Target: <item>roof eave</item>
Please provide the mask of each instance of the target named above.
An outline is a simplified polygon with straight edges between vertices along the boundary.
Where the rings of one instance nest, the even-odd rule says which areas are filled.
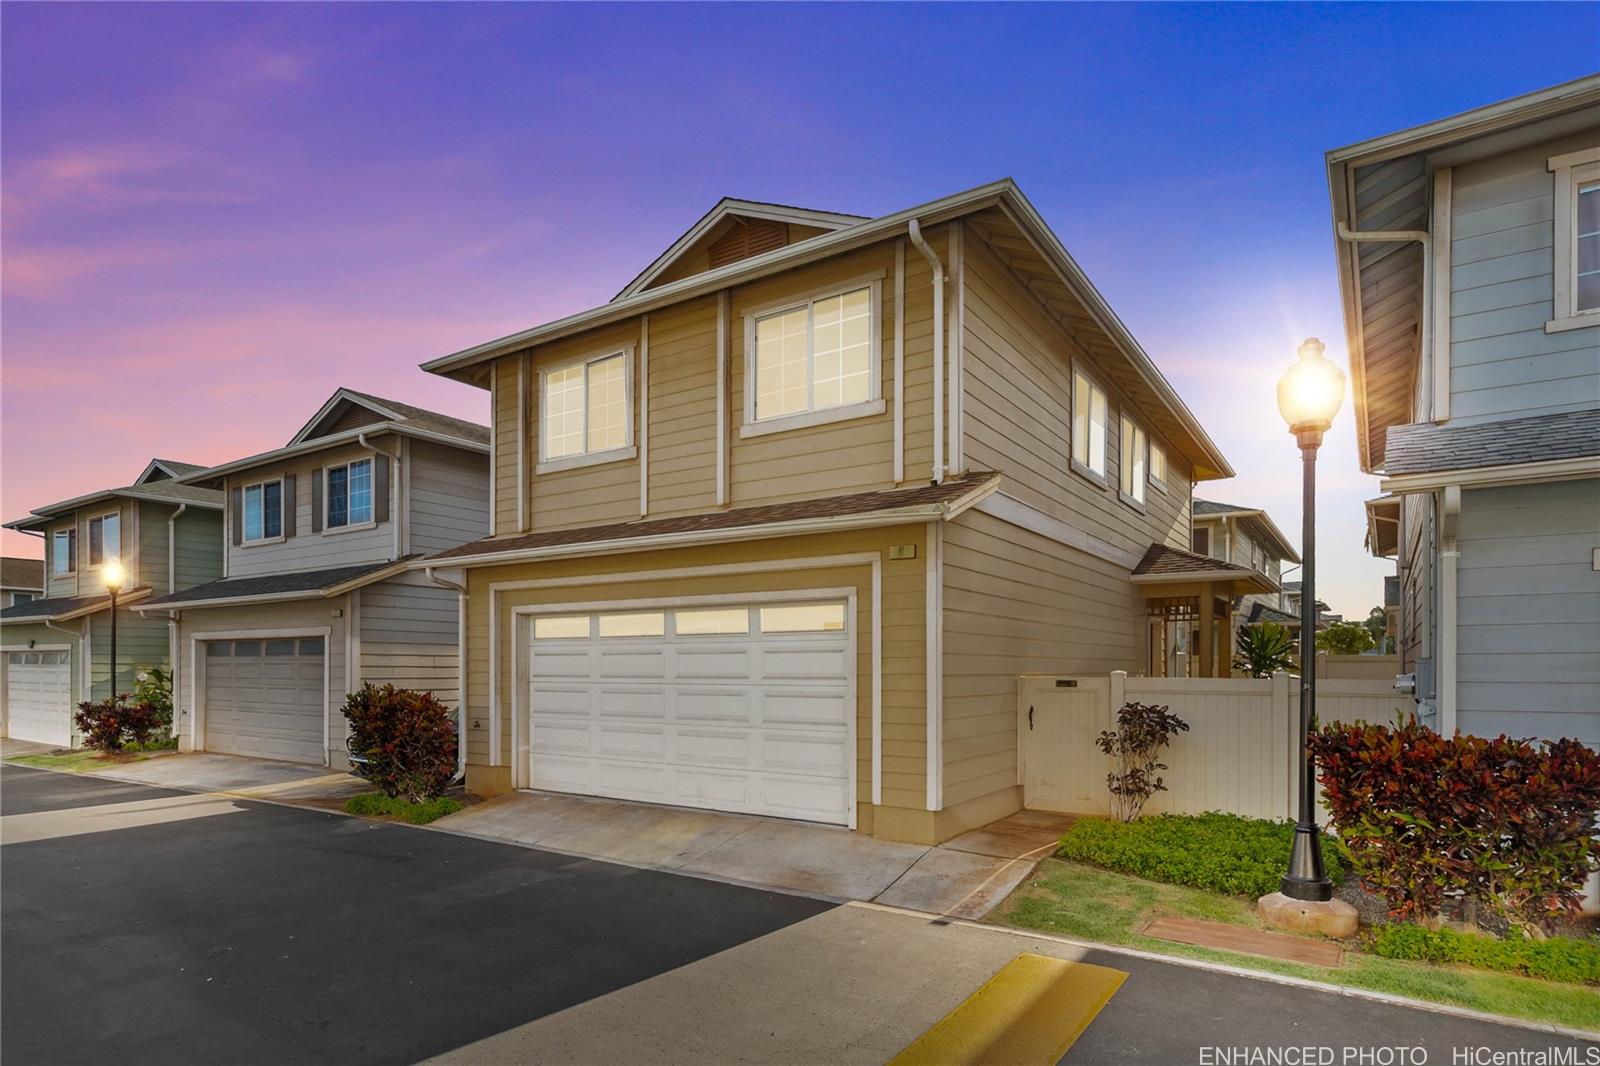
[[[146,603],[135,609],[142,612],[157,611],[176,611],[298,600],[331,599],[381,581],[410,569],[411,560],[401,560],[386,567],[356,576],[336,584],[319,588],[206,599],[196,599],[165,602]]]
[[[285,459],[358,442],[360,437],[389,433],[407,436],[485,454],[490,453],[490,445],[447,434],[425,430],[403,423],[384,421],[322,437],[318,437],[224,463],[173,479],[184,484],[196,484]]]

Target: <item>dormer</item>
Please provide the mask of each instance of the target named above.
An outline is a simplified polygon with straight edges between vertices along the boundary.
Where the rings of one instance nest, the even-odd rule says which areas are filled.
[[[641,292],[866,221],[864,217],[761,202],[724,198],[613,298],[613,302]]]

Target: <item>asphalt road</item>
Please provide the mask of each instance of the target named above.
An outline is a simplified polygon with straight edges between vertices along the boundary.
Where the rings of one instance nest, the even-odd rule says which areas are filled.
[[[1493,1059],[1455,1057],[1456,1049],[1573,1049],[1572,1063],[1600,1065],[1600,1047],[1549,1034],[1153,961],[863,905],[844,906],[312,811],[6,767],[0,774],[0,1056],[8,1066],[85,1062],[185,1064],[403,1063],[441,1056],[458,1063],[882,1063],[911,1042],[1021,952],[1051,954],[1125,971],[1128,979],[1067,1053],[1067,1063],[1209,1063],[1284,1061],[1308,1066],[1474,1064]],[[1248,1055],[1309,1047],[1311,1057],[1269,1060]]]

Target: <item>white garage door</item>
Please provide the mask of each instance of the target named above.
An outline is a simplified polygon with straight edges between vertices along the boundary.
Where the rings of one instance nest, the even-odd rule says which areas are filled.
[[[325,677],[323,637],[209,641],[204,644],[204,712],[205,749],[213,752],[319,764],[325,763],[324,724]]]
[[[533,788],[843,824],[849,823],[853,671],[844,602],[720,606],[535,616],[530,627],[531,780]]]
[[[29,651],[7,653],[6,688],[8,724],[8,735],[13,738],[65,746],[70,745],[71,683],[70,651]]]

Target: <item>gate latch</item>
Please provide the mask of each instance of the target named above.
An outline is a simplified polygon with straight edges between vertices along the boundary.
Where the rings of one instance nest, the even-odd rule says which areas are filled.
[[[1030,731],[1032,731],[1034,727],[1034,708],[1031,704],[1028,711],[1028,726]]]

